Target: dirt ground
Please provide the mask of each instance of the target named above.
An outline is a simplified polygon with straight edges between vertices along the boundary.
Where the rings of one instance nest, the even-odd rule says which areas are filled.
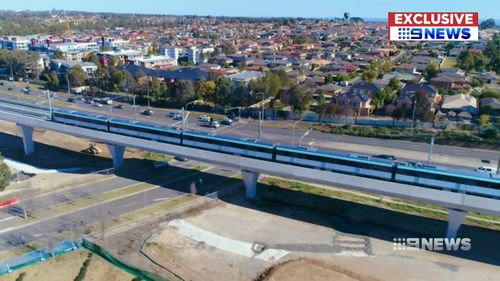
[[[305,258],[300,258],[300,259],[288,261],[267,270],[258,277],[256,281],[300,281],[304,280],[313,281],[374,281],[378,279],[362,276],[354,272],[331,264],[320,260]]]
[[[25,274],[23,281],[68,281],[73,280],[78,274],[89,252],[85,250],[80,250],[75,252],[65,254],[41,263],[36,264],[14,272],[8,275],[0,276],[0,281],[15,281],[23,271]],[[108,263],[103,259],[97,255],[93,255],[90,262],[84,281],[130,281],[135,277],[127,273]]]
[[[204,210],[190,217],[183,218],[183,222],[203,231],[205,240],[200,239],[199,235],[185,232],[182,227],[167,226],[158,232],[146,243],[145,252],[154,260],[187,280],[200,281],[244,281],[256,280],[269,281],[337,280],[346,281],[359,280],[363,281],[438,280],[497,280],[500,275],[500,267],[493,265],[434,252],[409,250],[405,251],[395,250],[392,242],[371,237],[340,232],[330,227],[326,227],[230,204],[221,204],[213,208]],[[270,249],[286,250],[290,253],[277,261],[266,261],[253,257],[248,257],[235,250],[223,250],[224,244],[234,240],[251,243],[258,242]],[[206,231],[218,235],[216,240],[206,235]]]

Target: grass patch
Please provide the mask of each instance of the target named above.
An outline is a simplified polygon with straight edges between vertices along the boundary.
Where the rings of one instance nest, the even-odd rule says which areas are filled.
[[[143,153],[143,157],[146,161],[147,160],[158,162],[169,162],[174,158],[172,157],[167,155],[151,152],[145,152]]]
[[[442,206],[426,204],[416,201],[411,200],[393,199],[387,200],[380,196],[367,193],[344,191],[321,187],[301,182],[269,177],[261,179],[261,182],[278,188],[283,188],[315,195],[334,198],[387,209],[400,212],[443,220],[447,220],[447,208]],[[470,212],[467,217],[466,224],[496,229],[500,229],[500,217],[492,215],[474,212]]]
[[[202,171],[208,168],[208,166],[201,165],[197,165],[191,169],[198,171]]]

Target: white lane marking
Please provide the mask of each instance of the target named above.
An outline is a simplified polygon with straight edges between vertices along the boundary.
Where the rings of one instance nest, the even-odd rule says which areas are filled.
[[[7,218],[0,219],[0,222],[7,221],[15,218],[15,216],[11,216],[9,217],[5,217]]]
[[[167,197],[164,197],[166,198],[158,198],[151,200],[155,202],[159,201],[163,201],[171,198]]]
[[[34,234],[31,236],[35,237],[39,237],[44,235],[45,234],[36,233],[38,234]]]
[[[122,206],[123,208],[124,206],[124,208],[133,206],[137,204],[137,202],[133,201],[135,202],[131,202]]]

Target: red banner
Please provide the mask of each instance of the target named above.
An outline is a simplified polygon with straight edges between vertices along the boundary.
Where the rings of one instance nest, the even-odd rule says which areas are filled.
[[[2,208],[10,206],[18,203],[18,199],[16,198],[12,199],[6,201],[0,202],[0,208]]]

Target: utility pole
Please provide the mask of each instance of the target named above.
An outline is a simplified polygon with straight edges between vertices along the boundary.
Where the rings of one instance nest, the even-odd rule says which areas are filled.
[[[413,111],[412,116],[411,131],[412,136],[413,134],[415,124],[416,108],[416,96],[414,96],[413,101]]]
[[[71,91],[69,79],[69,75],[67,71],[66,74],[66,78],[67,82],[68,94],[71,95]]]
[[[147,98],[148,110],[150,110],[150,104],[149,89],[149,81],[147,81]]]
[[[133,100],[134,116],[134,120],[136,120],[137,109],[136,104],[136,96],[134,93]]]
[[[258,132],[258,140],[261,140],[262,130],[262,119],[264,118],[263,115],[263,93],[257,93],[257,95],[261,95],[261,99],[260,106],[259,115]]]

